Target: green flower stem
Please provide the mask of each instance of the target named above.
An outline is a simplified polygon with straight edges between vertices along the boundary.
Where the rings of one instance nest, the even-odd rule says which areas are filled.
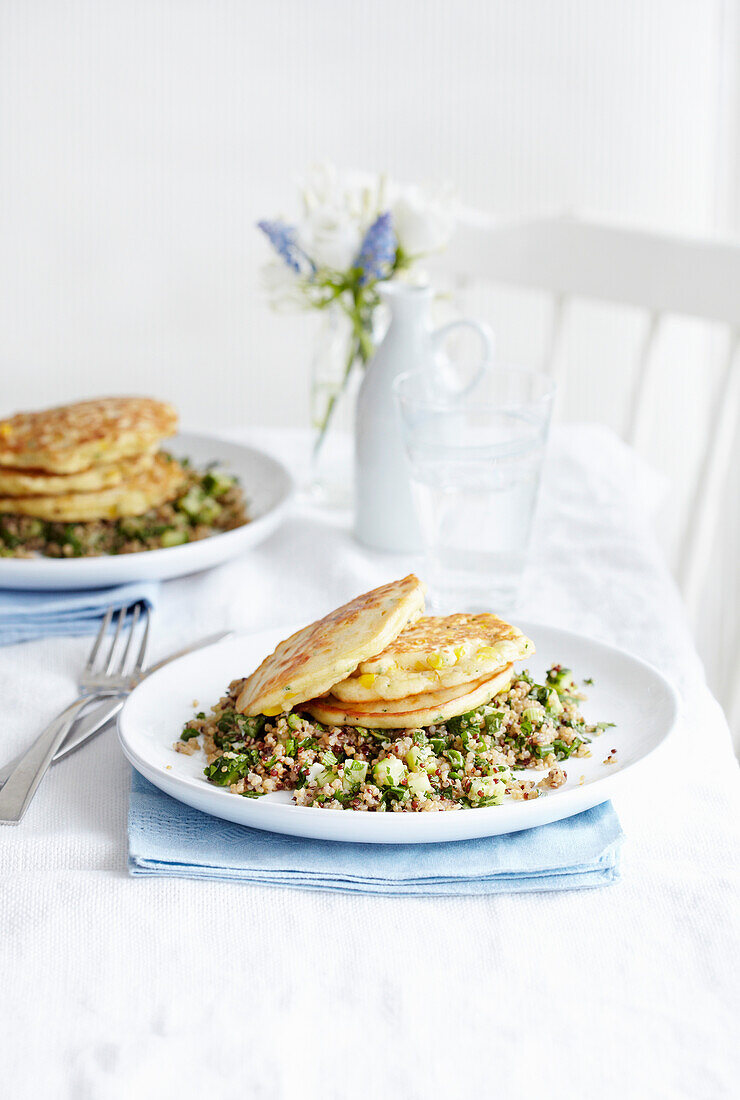
[[[377,304],[377,297],[369,293],[355,280],[352,286],[345,288],[351,290],[352,306],[342,305],[352,325],[353,333],[351,339],[344,373],[337,392],[330,398],[323,418],[319,427],[319,432],[313,448],[314,460],[320,452],[338,402],[345,391],[354,365],[358,360],[364,368],[372,356],[375,349],[371,333],[372,318],[374,309]]]
[[[339,388],[336,393],[332,395],[328,402],[325,414],[319,427],[319,433],[314,445],[313,454],[315,460],[321,449],[337,403],[346,388],[352,369],[357,358],[362,358],[361,351],[361,343],[358,337],[353,336],[343,376]]]
[[[363,287],[360,282],[361,272],[354,268],[345,276],[339,274],[323,283],[323,295],[314,299],[314,305],[322,310],[335,303],[339,303],[352,323],[352,334],[344,374],[337,390],[328,401],[326,411],[318,428],[318,434],[313,449],[314,460],[319,454],[339,400],[345,391],[353,368],[357,360],[364,368],[376,352],[372,334],[372,323],[374,311],[379,301],[375,283]],[[399,246],[388,278],[410,266],[411,262]],[[344,303],[341,297],[348,293],[352,300],[351,306]]]

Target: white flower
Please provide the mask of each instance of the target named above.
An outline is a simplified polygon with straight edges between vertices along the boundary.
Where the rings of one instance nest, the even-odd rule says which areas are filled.
[[[339,205],[311,207],[299,228],[299,240],[304,251],[319,268],[325,267],[342,272],[347,271],[352,265],[357,255],[362,239],[362,225]]]
[[[354,171],[340,171],[332,164],[321,164],[310,169],[302,183],[303,219],[299,228],[299,238],[301,246],[317,266],[346,272],[354,263],[366,231],[381,211],[381,205],[384,200],[385,177]]]
[[[304,207],[304,214],[308,217],[315,208],[326,208],[342,212],[348,217],[362,223],[366,228],[380,212],[384,196],[384,177],[364,172],[345,170],[341,171],[333,164],[325,163],[311,167],[301,183],[301,191]]]
[[[310,305],[305,295],[300,278],[281,259],[267,262],[261,269],[262,283],[269,298],[272,308],[279,312],[306,308]]]
[[[455,219],[449,194],[443,193],[433,196],[417,186],[408,186],[401,189],[391,205],[394,228],[400,245],[407,257],[417,257],[441,250],[448,244],[455,227]]]

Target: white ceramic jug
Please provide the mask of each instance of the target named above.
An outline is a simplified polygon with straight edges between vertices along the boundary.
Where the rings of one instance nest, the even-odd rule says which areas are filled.
[[[360,542],[374,549],[401,552],[418,552],[423,546],[412,499],[409,466],[402,439],[400,417],[393,391],[393,382],[400,373],[430,366],[448,334],[458,327],[470,327],[479,334],[483,343],[483,362],[493,358],[493,337],[487,325],[470,319],[459,319],[433,331],[431,323],[432,288],[390,282],[379,285],[378,290],[391,311],[390,325],[385,336],[367,367],[357,399],[355,443],[355,534]]]

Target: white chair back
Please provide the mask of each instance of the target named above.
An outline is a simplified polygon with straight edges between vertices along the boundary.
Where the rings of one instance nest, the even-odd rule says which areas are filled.
[[[644,310],[646,322],[624,435],[628,442],[637,443],[647,412],[644,399],[649,388],[655,343],[665,317],[676,313],[722,324],[728,329],[723,379],[713,412],[695,490],[679,571],[680,584],[689,608],[695,610],[707,568],[732,450],[740,396],[740,365],[737,354],[740,329],[740,244],[676,237],[566,217],[550,218],[498,226],[482,216],[470,215],[464,220],[444,258],[444,266],[460,286],[475,279],[549,292],[555,301],[544,369],[555,371],[558,346],[569,302],[576,298],[600,300]]]
[[[700,603],[710,569],[714,539],[718,524],[726,515],[726,494],[740,407],[740,243],[673,236],[567,216],[500,224],[479,213],[467,212],[442,262],[444,270],[460,288],[477,281],[542,291],[552,296],[551,322],[543,367],[556,375],[561,368],[557,353],[570,303],[576,300],[592,300],[633,307],[646,315],[638,365],[633,377],[623,435],[629,443],[638,444],[651,415],[645,399],[650,390],[657,338],[666,319],[673,314],[694,317],[723,327],[725,344],[721,381],[715,397],[679,553],[678,580],[692,620],[697,623]],[[727,709],[740,711],[740,684]],[[739,505],[735,491],[730,504]]]

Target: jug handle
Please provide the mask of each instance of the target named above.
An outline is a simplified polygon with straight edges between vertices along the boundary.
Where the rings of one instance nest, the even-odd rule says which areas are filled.
[[[431,336],[435,352],[439,353],[442,349],[446,339],[451,332],[457,329],[464,328],[470,329],[477,333],[480,338],[482,347],[482,354],[479,367],[470,383],[459,392],[461,398],[477,385],[484,370],[493,361],[495,349],[495,338],[492,330],[488,324],[472,319],[464,318],[453,321],[434,330]]]

